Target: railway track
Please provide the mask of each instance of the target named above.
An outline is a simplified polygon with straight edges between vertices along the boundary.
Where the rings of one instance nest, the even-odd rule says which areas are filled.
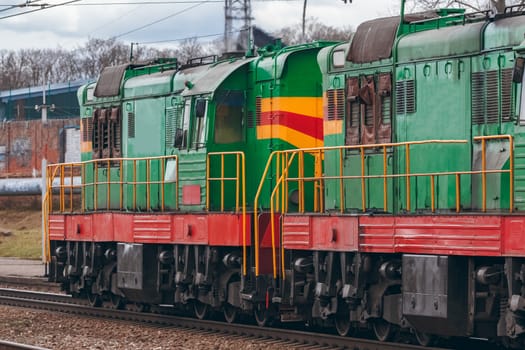
[[[158,327],[172,327],[188,329],[198,333],[205,333],[236,338],[256,339],[261,345],[274,345],[292,348],[311,349],[335,349],[368,350],[444,350],[444,348],[431,347],[422,347],[410,344],[396,343],[385,343],[367,339],[353,338],[346,338],[328,334],[307,332],[299,330],[276,328],[264,328],[243,324],[237,324],[233,326],[224,322],[205,320],[199,320],[179,315],[173,315],[170,308],[160,308],[151,313],[143,313],[126,310],[117,310],[109,308],[95,308],[88,305],[86,300],[72,298],[64,294],[44,293],[40,292],[0,288],[0,304],[18,307],[35,309],[79,315],[86,317],[92,317],[151,325]],[[461,346],[454,349],[465,349]],[[478,345],[476,349],[484,349]]]

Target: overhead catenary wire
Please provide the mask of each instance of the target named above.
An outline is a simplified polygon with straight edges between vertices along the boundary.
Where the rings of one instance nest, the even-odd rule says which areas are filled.
[[[115,38],[119,38],[121,37],[135,32],[149,27],[176,16],[191,10],[206,3],[208,3],[208,1],[204,1],[176,12],[164,17],[154,21],[128,31],[115,36],[113,37]]]
[[[83,0],[69,0],[71,1],[62,2],[62,3],[44,6],[40,8],[35,9],[14,14],[4,16],[0,17],[0,20],[14,17],[24,15],[35,12],[49,9],[57,7],[64,6],[69,4],[79,2]]]

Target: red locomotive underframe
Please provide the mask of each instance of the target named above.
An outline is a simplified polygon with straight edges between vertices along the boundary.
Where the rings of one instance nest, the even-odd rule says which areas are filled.
[[[337,216],[288,214],[283,219],[283,240],[285,249],[344,251],[358,251],[374,253],[409,253],[478,256],[525,256],[525,216],[481,216]],[[114,213],[108,212],[89,214],[52,214],[49,218],[49,232],[51,240],[86,241],[106,241],[172,244],[205,244],[215,246],[243,246],[242,214],[156,214]],[[250,245],[250,217],[246,216],[246,244]],[[264,232],[262,236],[268,236],[269,232]]]
[[[243,246],[242,214],[148,214],[104,212],[102,213],[80,214],[49,214],[49,234],[50,240],[115,242],[141,243],[180,244],[194,244],[218,246]],[[246,215],[246,245],[250,244],[249,226],[251,228],[250,217]]]

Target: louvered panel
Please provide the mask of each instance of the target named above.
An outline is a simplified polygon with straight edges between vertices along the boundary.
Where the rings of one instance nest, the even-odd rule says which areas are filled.
[[[90,118],[86,118],[82,119],[82,142],[92,142],[93,124],[93,117],[88,117]]]
[[[409,80],[407,81],[406,82],[406,113],[414,113],[416,112],[416,108],[415,97],[416,99],[415,92],[415,81],[413,80]]]
[[[364,123],[365,121],[365,126],[374,126],[374,106],[372,105],[365,105],[365,114],[364,119],[365,117]]]
[[[262,105],[262,97],[258,96],[256,98],[256,125],[261,125],[261,121]]]
[[[338,89],[334,90],[327,90],[328,114],[328,120],[342,120],[344,117],[344,110],[345,100],[344,89]]]
[[[256,125],[256,117],[254,112],[250,110],[247,114],[247,127],[250,128],[254,128]]]
[[[498,75],[498,71],[487,71],[486,74],[486,123],[498,123],[499,119],[498,116],[499,112],[499,108],[498,83],[499,78]]]
[[[505,69],[501,71],[501,105],[502,121],[510,121],[512,116],[512,83],[513,69]]]
[[[381,111],[382,115],[381,114],[383,124],[390,124],[391,122],[391,109],[392,105],[391,96],[385,96],[387,97],[383,97],[381,101],[382,103],[381,107]]]
[[[135,136],[135,114],[132,112],[128,112],[128,137],[130,138],[134,138]]]
[[[408,80],[404,81],[400,81],[396,82],[396,110],[397,114],[402,114],[415,113],[416,109],[415,81],[413,80]]]
[[[485,80],[485,72],[477,72],[472,74],[471,80],[472,84],[472,124],[483,124],[485,117]]]
[[[176,123],[176,107],[169,107],[171,108],[166,108],[165,129],[165,145],[166,149],[170,148],[174,146],[175,134],[176,126],[175,121]]]

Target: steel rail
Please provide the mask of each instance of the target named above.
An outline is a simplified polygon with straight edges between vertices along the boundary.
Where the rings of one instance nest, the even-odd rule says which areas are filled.
[[[106,308],[97,308],[86,305],[71,303],[77,299],[63,295],[16,290],[0,289],[0,304],[12,306],[43,310],[107,319],[152,325],[158,325],[210,332],[220,335],[238,336],[249,339],[256,338],[260,342],[270,341],[287,342],[287,346],[310,347],[314,346],[318,349],[331,349],[336,348],[358,350],[443,350],[443,348],[429,347],[423,347],[409,344],[381,342],[367,339],[341,337],[334,335],[296,330],[255,326],[243,324],[229,324],[224,322],[205,320],[199,320],[179,315],[165,314],[170,308],[160,308],[161,313],[144,313]]]

